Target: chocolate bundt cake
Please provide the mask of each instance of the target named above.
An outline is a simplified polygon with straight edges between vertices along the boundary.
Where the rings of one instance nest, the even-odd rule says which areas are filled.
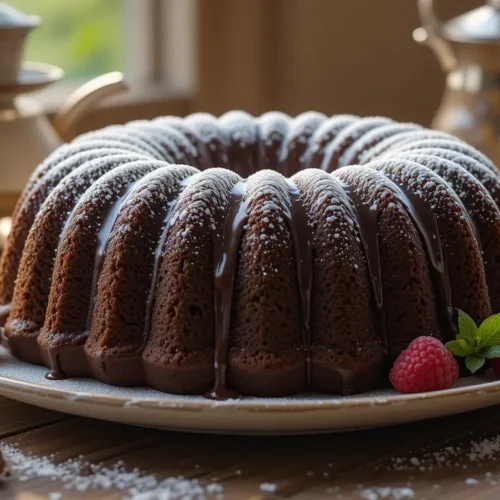
[[[307,390],[344,395],[375,388],[389,363],[417,336],[430,335],[447,340],[455,337],[457,308],[479,321],[500,310],[500,174],[490,160],[470,146],[449,135],[381,117],[329,116],[310,111],[295,118],[273,111],[256,118],[236,110],[218,118],[203,113],[135,122],[85,134],[54,152],[35,170],[14,211],[12,229],[0,262],[0,315],[9,349],[20,360],[48,366],[48,378],[91,376],[115,385],[147,385],[166,392],[224,399],[239,395],[282,396]]]

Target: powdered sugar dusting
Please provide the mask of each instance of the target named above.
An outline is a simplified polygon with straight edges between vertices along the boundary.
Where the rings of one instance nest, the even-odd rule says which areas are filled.
[[[386,138],[367,151],[363,156],[363,164],[367,163],[372,160],[380,157],[385,153],[403,144],[417,140],[432,138],[441,139],[450,139],[452,136],[443,132],[437,131],[433,131],[426,129],[419,131],[412,131],[402,132]]]
[[[296,149],[300,152],[298,159],[301,165],[295,165],[291,172],[295,172],[305,167],[307,160],[307,152],[309,144],[309,140],[314,133],[322,123],[326,120],[326,116],[321,113],[310,111],[298,115],[291,123],[289,132],[280,154],[280,162],[285,163],[290,160],[289,156],[293,155]]]
[[[104,143],[102,148],[83,150],[71,155],[67,158],[59,162],[51,168],[43,178],[34,187],[27,197],[20,211],[25,214],[31,211],[34,216],[53,189],[63,180],[74,171],[83,166],[89,165],[92,161],[103,162],[108,162],[109,166],[115,165],[115,156],[123,158],[124,155],[129,155],[128,162],[135,160],[142,159],[147,160],[149,156],[133,152],[128,152],[115,147],[114,148],[108,147],[107,143]]]
[[[180,163],[187,164],[193,162],[197,155],[197,151],[191,142],[180,132],[174,128],[163,124],[157,121],[153,122],[146,121],[145,123],[133,123],[126,125],[134,132],[139,131],[145,133],[156,148],[159,148],[162,153],[164,160],[173,163]]]
[[[414,152],[392,154],[390,158],[400,158],[409,160],[417,163],[430,169],[436,173],[450,184],[457,195],[464,204],[472,219],[477,223],[494,223],[499,221],[500,213],[495,203],[487,189],[470,173],[454,162],[444,159],[414,151]]]
[[[312,111],[299,114],[293,121],[290,131],[290,141],[297,140],[298,142],[302,142],[303,138],[307,138],[311,136],[321,124],[325,121],[326,117],[324,114]]]
[[[105,466],[101,464],[91,464],[82,459],[70,459],[61,463],[56,463],[56,455],[42,457],[23,453],[19,448],[9,445],[2,445],[2,452],[14,476],[13,480],[17,480],[23,482],[41,478],[54,481],[56,485],[62,483],[64,489],[81,492],[110,490],[122,492],[125,500],[200,500],[223,493],[223,485],[216,483],[204,485],[196,479],[189,479],[181,476],[159,479],[155,475],[142,473],[138,468],[129,470],[121,460],[110,466]],[[49,497],[55,500],[61,497],[61,493],[55,492]]]
[[[211,159],[212,166],[227,168],[229,167],[228,150],[228,141],[220,126],[219,122],[213,115],[206,113],[194,113],[186,118],[186,123],[189,127],[193,128],[201,141],[205,146]]]
[[[220,140],[220,128],[217,120],[213,115],[206,113],[194,113],[196,114],[189,115],[186,119],[186,123],[194,129],[199,135],[202,141],[208,144],[209,143],[215,140]]]
[[[468,464],[480,464],[485,461],[497,460],[500,456],[500,435],[494,435],[465,443],[461,443],[452,446],[448,445],[434,451],[425,451],[419,454],[418,458],[414,456],[408,456],[392,457],[388,465],[383,467],[390,471],[402,471],[409,472],[416,471],[425,472],[437,469],[448,468],[466,469]],[[484,475],[488,482],[497,481],[490,472],[488,472]],[[376,467],[375,470],[381,469]]]
[[[279,112],[269,112],[262,115],[257,119],[261,140],[272,140],[274,136],[281,139],[287,135],[291,122],[291,118],[286,114]]]
[[[372,162],[366,165],[380,171],[399,186],[404,186],[427,203],[432,209],[438,221],[454,219],[457,225],[461,225],[464,230],[473,236],[475,228],[464,207],[459,197],[442,178],[429,168],[423,167],[412,161],[400,159],[390,156]],[[448,174],[443,176],[452,179],[451,166],[448,166]],[[443,239],[443,245],[445,248],[447,242]],[[492,204],[491,211],[496,208]]]
[[[420,451],[417,456],[411,454],[391,457],[388,464],[374,467],[374,471],[383,471],[391,473],[408,473],[408,482],[403,484],[379,485],[366,487],[359,484],[352,494],[364,500],[401,500],[415,498],[421,498],[417,485],[422,483],[415,481],[416,476],[422,473],[422,478],[427,479],[426,473],[436,471],[436,477],[440,477],[439,470],[445,470],[456,469],[460,471],[464,488],[473,488],[480,485],[497,486],[500,482],[500,476],[496,473],[488,471],[480,473],[478,468],[484,462],[497,461],[500,457],[500,435],[494,435],[454,445],[445,445],[438,449]],[[344,491],[339,487],[329,488],[328,493],[336,493],[338,499],[343,498]],[[442,486],[437,482],[431,486],[438,493]],[[475,473],[468,475],[462,473],[469,468],[474,469]]]
[[[339,133],[360,118],[352,115],[335,115],[322,122],[322,124],[315,130],[310,139],[308,147],[303,156],[303,168],[319,168],[322,162],[326,148]]]
[[[193,178],[181,195],[172,217],[170,225],[174,228],[172,232],[176,234],[170,244],[173,250],[180,245],[189,243],[192,254],[196,255],[200,242],[194,228],[206,228],[219,237],[222,230],[220,213],[227,205],[232,186],[241,179],[237,174],[223,169],[209,169]],[[175,226],[181,227],[183,231],[176,231]]]
[[[292,178],[304,192],[306,199],[312,202],[310,211],[311,215],[311,222],[318,228],[335,240],[334,254],[323,254],[318,248],[316,257],[321,265],[327,266],[329,262],[335,262],[335,266],[342,265],[351,266],[356,269],[363,261],[353,244],[358,247],[360,242],[355,215],[350,206],[349,200],[345,194],[341,184],[337,179],[320,170],[303,171]],[[315,246],[326,246],[319,238]],[[361,275],[366,271],[364,266],[360,270]]]
[[[247,258],[260,266],[264,276],[272,276],[278,274],[278,268],[283,263],[273,263],[268,259],[262,259],[262,256],[273,255],[273,248],[278,248],[285,243],[291,246],[291,236],[285,218],[290,209],[290,199],[286,179],[280,174],[270,170],[263,170],[248,178],[246,191],[248,206],[249,221],[245,228],[244,241],[252,251],[247,253]],[[293,265],[289,261],[286,265]]]
[[[445,148],[468,156],[493,172],[499,174],[493,163],[484,155],[470,145],[452,136],[435,131],[426,130],[421,132],[414,132],[409,134],[405,140],[398,142],[395,146],[390,148],[390,151],[415,150],[423,148]]]
[[[125,152],[133,152],[146,154],[150,158],[161,160],[165,159],[161,151],[157,148],[153,146],[148,137],[136,132],[132,133],[131,131],[121,130],[118,132],[107,133],[100,131],[95,132],[93,136],[84,138],[86,140],[78,140],[69,144],[64,156],[67,158],[75,153],[87,150],[108,147],[118,148]]]
[[[260,491],[265,492],[273,493],[277,491],[277,485],[273,483],[269,483],[265,482],[260,485]]]
[[[493,163],[483,154],[468,144],[449,134],[439,131],[424,129],[412,131],[397,134],[387,138],[379,143],[371,149],[367,151],[363,158],[363,163],[366,163],[385,154],[389,154],[395,151],[406,151],[427,148],[438,148],[450,150],[467,156],[475,160],[494,173],[498,173]]]
[[[415,494],[414,490],[408,487],[396,488],[398,487],[378,487],[374,488],[365,489],[359,492],[359,497],[364,500],[377,500],[381,499],[396,500],[400,500],[412,498],[415,498]]]
[[[343,159],[343,164],[348,165],[359,163],[363,163],[363,159],[365,152],[369,150],[387,138],[404,132],[421,129],[421,126],[411,123],[388,123],[388,124],[373,128],[355,140],[345,153]]]
[[[345,154],[349,147],[362,136],[375,128],[394,123],[390,119],[382,117],[368,117],[366,118],[361,118],[345,128],[332,140],[327,149],[327,154],[325,159],[326,163],[322,165],[322,169],[331,171],[338,167],[345,166],[347,157]]]
[[[394,209],[398,209],[402,211],[402,204],[399,198],[399,194],[391,181],[371,168],[349,166],[351,167],[344,167],[335,171],[331,175],[339,179],[350,186],[355,186],[356,190],[363,200],[364,204],[369,206],[371,210],[375,211],[380,210],[382,203],[384,206],[392,202]]]
[[[230,111],[220,117],[219,122],[221,127],[227,135],[231,143],[236,144],[238,147],[243,148],[249,145],[257,143],[257,129],[255,121],[248,113],[241,111]]]

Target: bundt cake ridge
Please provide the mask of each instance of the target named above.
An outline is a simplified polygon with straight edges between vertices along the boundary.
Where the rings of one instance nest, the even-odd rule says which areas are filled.
[[[54,152],[34,172],[14,210],[12,230],[0,261],[0,315],[12,353],[23,361],[47,365],[50,377],[90,376],[115,385],[146,385],[162,391],[224,399],[246,395],[269,397],[291,395],[307,390],[346,395],[375,388],[389,363],[415,338],[424,334],[448,340],[455,335],[456,309],[462,309],[478,322],[500,309],[500,174],[490,160],[474,148],[450,135],[382,117],[330,116],[310,111],[293,118],[277,111],[255,118],[243,111],[231,111],[218,118],[206,113],[195,113],[183,118],[168,116],[116,125],[85,134]]]

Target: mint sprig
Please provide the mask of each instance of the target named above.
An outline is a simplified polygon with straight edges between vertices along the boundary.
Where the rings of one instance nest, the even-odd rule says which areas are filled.
[[[500,314],[493,315],[482,322],[479,328],[472,318],[462,311],[458,309],[458,321],[459,331],[455,340],[446,343],[446,348],[454,355],[460,357],[465,357],[465,364],[472,374],[478,371],[485,363],[486,359],[490,359],[500,357]]]

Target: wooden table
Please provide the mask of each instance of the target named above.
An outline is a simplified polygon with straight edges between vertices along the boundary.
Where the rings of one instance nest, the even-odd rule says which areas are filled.
[[[276,498],[308,499],[313,498],[354,499],[402,498],[431,499],[500,499],[500,437],[493,447],[491,443],[500,433],[500,409],[496,407],[454,417],[389,428],[339,434],[290,437],[244,437],[186,434],[153,430],[70,416],[0,398],[0,439],[3,445],[14,445],[27,455],[45,456],[55,453],[51,461],[60,462],[82,455],[89,462],[110,465],[121,459],[130,470],[136,467],[160,478],[182,475],[188,478],[196,478],[202,483],[216,482],[223,485],[223,499],[262,500]],[[22,482],[16,473],[0,487],[0,498],[26,500],[67,498],[118,499],[127,495],[115,489],[81,492],[65,489],[61,481],[48,478],[33,478]],[[485,438],[491,442],[481,453],[492,456],[482,458],[471,447],[471,442],[478,442]],[[217,498],[218,493],[207,498]]]

